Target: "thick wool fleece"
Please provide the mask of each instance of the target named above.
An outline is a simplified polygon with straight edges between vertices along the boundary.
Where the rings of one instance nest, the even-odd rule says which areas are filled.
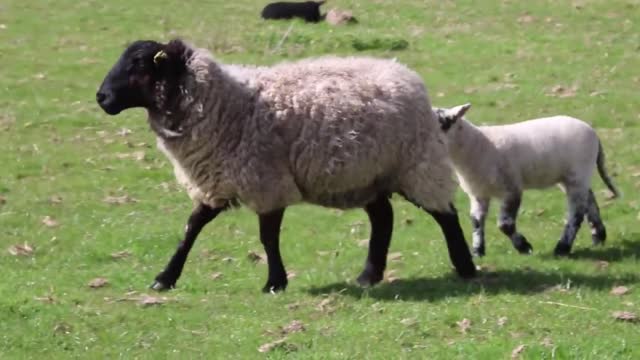
[[[187,75],[181,80],[179,105],[160,114],[150,114],[150,123],[158,135],[158,144],[172,162],[179,182],[185,186],[192,199],[215,207],[238,200],[258,213],[264,213],[302,201],[325,206],[343,208],[361,207],[375,199],[378,194],[398,192],[425,209],[448,212],[455,188],[445,142],[421,79],[417,74],[397,62],[370,58],[341,58],[329,57],[255,68],[218,64],[205,49],[195,49],[187,64]],[[158,124],[179,124],[178,128],[164,129]]]

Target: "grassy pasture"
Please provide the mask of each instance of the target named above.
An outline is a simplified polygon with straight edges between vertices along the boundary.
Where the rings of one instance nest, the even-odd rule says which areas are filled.
[[[0,359],[53,358],[327,358],[542,359],[631,359],[640,357],[640,324],[614,320],[613,311],[640,313],[640,210],[639,107],[640,73],[640,1],[634,0],[514,1],[330,0],[330,6],[352,9],[360,24],[343,28],[294,22],[289,35],[283,40],[291,22],[263,22],[258,16],[262,1],[133,1],[5,0],[0,3],[0,264]],[[264,64],[323,54],[363,54],[397,58],[423,75],[435,105],[449,106],[468,101],[474,103],[468,117],[478,123],[496,124],[561,113],[585,119],[596,127],[604,144],[611,174],[625,195],[621,200],[607,201],[599,178],[593,181],[610,237],[605,247],[591,248],[588,228],[583,226],[570,259],[557,259],[550,255],[562,229],[565,204],[559,189],[526,192],[518,225],[534,246],[533,256],[519,256],[494,225],[496,204],[488,221],[487,256],[476,263],[483,268],[481,279],[464,283],[452,274],[442,236],[433,221],[402,199],[394,199],[395,223],[388,280],[373,289],[361,289],[353,284],[367,253],[361,241],[369,235],[364,211],[335,211],[304,205],[289,208],[285,216],[281,243],[285,264],[293,276],[286,292],[275,296],[259,293],[266,276],[266,265],[247,259],[250,252],[262,253],[255,216],[244,209],[222,215],[202,232],[175,291],[156,295],[146,288],[170,258],[192,205],[177,187],[169,164],[158,151],[142,111],[128,111],[117,117],[107,117],[93,101],[98,84],[129,41],[142,38],[167,40],[178,35],[212,50],[221,61]],[[468,199],[459,191],[456,205],[464,215],[468,212]],[[109,280],[105,287],[91,288],[87,284],[97,277]],[[609,293],[616,285],[630,288],[624,296]],[[470,241],[470,225],[463,214],[463,227]],[[262,354],[258,348],[271,342],[272,349]]]

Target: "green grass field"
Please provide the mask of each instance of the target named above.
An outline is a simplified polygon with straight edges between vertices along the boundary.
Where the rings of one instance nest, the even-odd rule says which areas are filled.
[[[250,0],[222,1],[31,1],[5,0],[0,3],[0,167],[0,359],[53,358],[242,358],[393,359],[397,358],[460,359],[640,359],[640,324],[614,319],[616,310],[640,314],[640,201],[636,195],[640,185],[640,101],[640,2],[636,0],[516,1],[330,0],[328,6],[352,9],[360,24],[343,28],[294,22],[288,37],[282,41],[290,22],[263,22],[258,15],[264,3]],[[266,264],[248,259],[249,252],[262,253],[255,216],[245,209],[223,214],[201,233],[176,290],[158,295],[147,288],[174,251],[192,204],[176,185],[169,162],[157,151],[143,111],[129,111],[118,117],[107,117],[94,102],[96,88],[128,42],[142,38],[167,40],[178,35],[212,50],[221,61],[262,64],[323,54],[363,54],[397,58],[422,74],[436,106],[452,106],[468,101],[474,104],[468,116],[477,123],[497,124],[560,113],[585,119],[597,128],[607,152],[609,169],[625,197],[608,202],[599,177],[593,181],[610,237],[604,247],[592,248],[588,228],[583,225],[570,259],[555,259],[551,254],[562,230],[565,205],[559,189],[526,192],[518,225],[534,246],[533,256],[519,256],[495,226],[495,204],[488,222],[487,256],[475,262],[483,268],[480,279],[466,282],[453,275],[441,233],[432,219],[400,198],[394,198],[395,226],[386,282],[363,291],[353,283],[365,260],[368,225],[364,211],[343,212],[304,205],[289,208],[285,216],[281,245],[284,261],[292,276],[287,292],[271,296],[259,292],[266,278]],[[469,242],[468,200],[460,190],[456,200]],[[87,284],[95,278],[107,278],[107,285],[93,289]],[[617,285],[630,289],[624,296],[609,293]]]

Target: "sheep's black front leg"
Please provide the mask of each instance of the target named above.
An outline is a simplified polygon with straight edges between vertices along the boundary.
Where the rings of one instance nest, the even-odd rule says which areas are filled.
[[[500,211],[498,225],[501,232],[510,238],[512,244],[517,251],[522,254],[530,254],[533,250],[531,245],[522,234],[517,232],[516,221],[518,212],[521,202],[521,192],[509,194],[503,199]]]
[[[265,214],[259,214],[259,218],[260,238],[266,252],[268,265],[268,279],[263,289],[263,292],[272,292],[285,290],[288,282],[286,273],[279,249],[279,244],[280,228],[284,213],[284,208],[269,212]]]
[[[189,253],[198,235],[204,226],[212,220],[221,212],[226,209],[227,206],[215,208],[210,207],[204,204],[199,204],[192,212],[186,225],[184,238],[179,244],[177,249],[164,271],[157,275],[154,282],[151,286],[152,289],[159,291],[168,290],[175,287],[176,281],[180,276]]]
[[[357,282],[362,286],[371,286],[381,281],[383,277],[386,264],[386,260],[393,229],[393,210],[386,194],[380,194],[374,201],[366,205],[365,209],[368,215],[371,225],[371,230],[368,254],[364,269],[357,279]]]
[[[447,244],[450,259],[459,275],[464,278],[473,278],[476,274],[476,268],[473,262],[469,248],[465,240],[464,236],[455,207],[450,203],[451,211],[447,212],[427,211],[436,221],[443,231]]]
[[[602,221],[600,214],[599,208],[593,192],[590,188],[587,203],[587,219],[590,225],[591,229],[592,237],[592,241],[593,245],[599,245],[604,244],[607,236],[606,229]]]

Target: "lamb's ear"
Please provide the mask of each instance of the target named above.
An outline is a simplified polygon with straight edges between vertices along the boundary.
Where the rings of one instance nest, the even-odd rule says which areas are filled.
[[[452,108],[448,111],[449,113],[452,117],[454,121],[456,121],[464,116],[466,112],[470,109],[471,105],[470,103],[465,103],[467,104],[460,105]]]

